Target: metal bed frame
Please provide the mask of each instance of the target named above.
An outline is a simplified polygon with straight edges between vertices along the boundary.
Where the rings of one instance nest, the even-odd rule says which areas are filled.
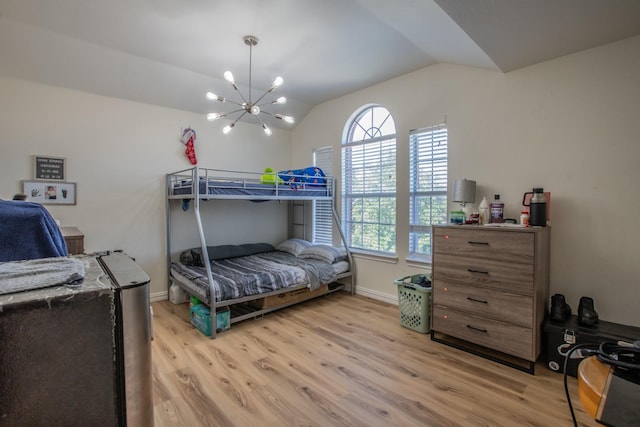
[[[171,275],[171,203],[177,201],[188,204],[193,201],[193,212],[195,216],[203,259],[209,260],[207,245],[200,210],[200,202],[204,200],[260,200],[287,201],[291,204],[295,201],[323,200],[332,202],[332,216],[347,254],[350,271],[337,275],[338,284],[329,287],[329,294],[346,288],[353,296],[355,292],[355,266],[344,235],[336,206],[335,193],[335,178],[325,177],[326,185],[308,184],[297,182],[293,185],[280,183],[276,174],[274,184],[265,185],[261,182],[262,172],[249,172],[196,167],[166,174],[166,181],[166,221],[168,281],[169,285],[173,282],[186,289],[179,279]],[[253,300],[300,289],[300,286],[294,286],[267,293],[223,301],[216,301],[213,283],[213,273],[209,262],[204,262],[209,285],[210,299],[211,321],[215,323],[217,307],[238,305],[237,311],[232,310],[231,323],[251,318],[258,318],[267,313],[302,301],[298,301],[262,309],[248,309],[240,304]],[[257,190],[257,194],[231,194],[235,189],[239,192]],[[211,336],[213,340],[216,336],[216,327],[213,326]],[[224,193],[215,194],[217,188],[223,189]],[[298,175],[288,175],[295,178],[302,177]],[[342,281],[349,279],[347,285]]]

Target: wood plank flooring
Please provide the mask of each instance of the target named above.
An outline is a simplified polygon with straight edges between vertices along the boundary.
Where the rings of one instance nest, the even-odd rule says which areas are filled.
[[[429,340],[429,336],[400,326],[397,306],[339,292],[327,297],[323,297],[268,314],[264,318],[239,322],[212,341],[189,324],[188,304],[174,305],[167,301],[153,303],[155,339],[152,343],[155,427],[197,426],[251,427],[322,426],[571,426],[572,422],[564,393],[562,375],[549,370],[539,361],[534,376]],[[577,380],[569,377],[569,385],[579,426],[598,426],[583,410],[577,395]]]

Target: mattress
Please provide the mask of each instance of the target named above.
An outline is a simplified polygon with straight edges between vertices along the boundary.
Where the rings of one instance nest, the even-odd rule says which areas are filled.
[[[284,184],[263,184],[247,180],[241,181],[207,180],[201,179],[199,185],[199,193],[203,195],[248,196],[285,197],[298,197],[302,198],[315,197],[330,197],[331,193],[330,186],[322,185],[314,185],[310,184],[302,185],[298,183],[294,185]],[[182,180],[174,184],[172,189],[173,195],[192,195],[193,186],[191,180]]]
[[[348,271],[349,264],[344,261],[333,264],[313,259],[301,259],[287,253],[279,251],[275,251],[242,257],[210,261],[214,284],[215,300],[219,302],[263,294],[291,287],[308,287],[313,290],[324,284],[333,282],[339,274]],[[206,303],[210,303],[210,290],[205,267],[191,266],[175,261],[171,266],[171,275],[191,293]]]

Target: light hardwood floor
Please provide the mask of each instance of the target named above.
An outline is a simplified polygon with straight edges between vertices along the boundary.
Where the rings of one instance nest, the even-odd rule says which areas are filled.
[[[565,399],[562,376],[549,370],[539,361],[534,376],[429,340],[428,334],[421,334],[400,326],[397,306],[340,292],[268,314],[262,319],[239,322],[212,341],[189,324],[188,304],[174,305],[167,301],[154,303],[153,373],[155,426],[222,426],[227,427],[336,426],[572,426],[571,416]],[[578,399],[576,378],[569,378],[569,385],[579,424],[583,426],[598,426],[584,411]]]

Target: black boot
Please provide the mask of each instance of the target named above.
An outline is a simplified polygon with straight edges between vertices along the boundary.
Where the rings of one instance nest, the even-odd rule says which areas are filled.
[[[556,294],[551,297],[550,320],[552,321],[559,322],[563,322],[567,320],[571,317],[571,310],[570,306],[566,303],[564,295],[560,294]]]
[[[593,299],[589,297],[581,297],[579,304],[578,313],[578,323],[582,325],[591,326],[595,325],[599,321],[599,317],[597,312],[595,311]]]

